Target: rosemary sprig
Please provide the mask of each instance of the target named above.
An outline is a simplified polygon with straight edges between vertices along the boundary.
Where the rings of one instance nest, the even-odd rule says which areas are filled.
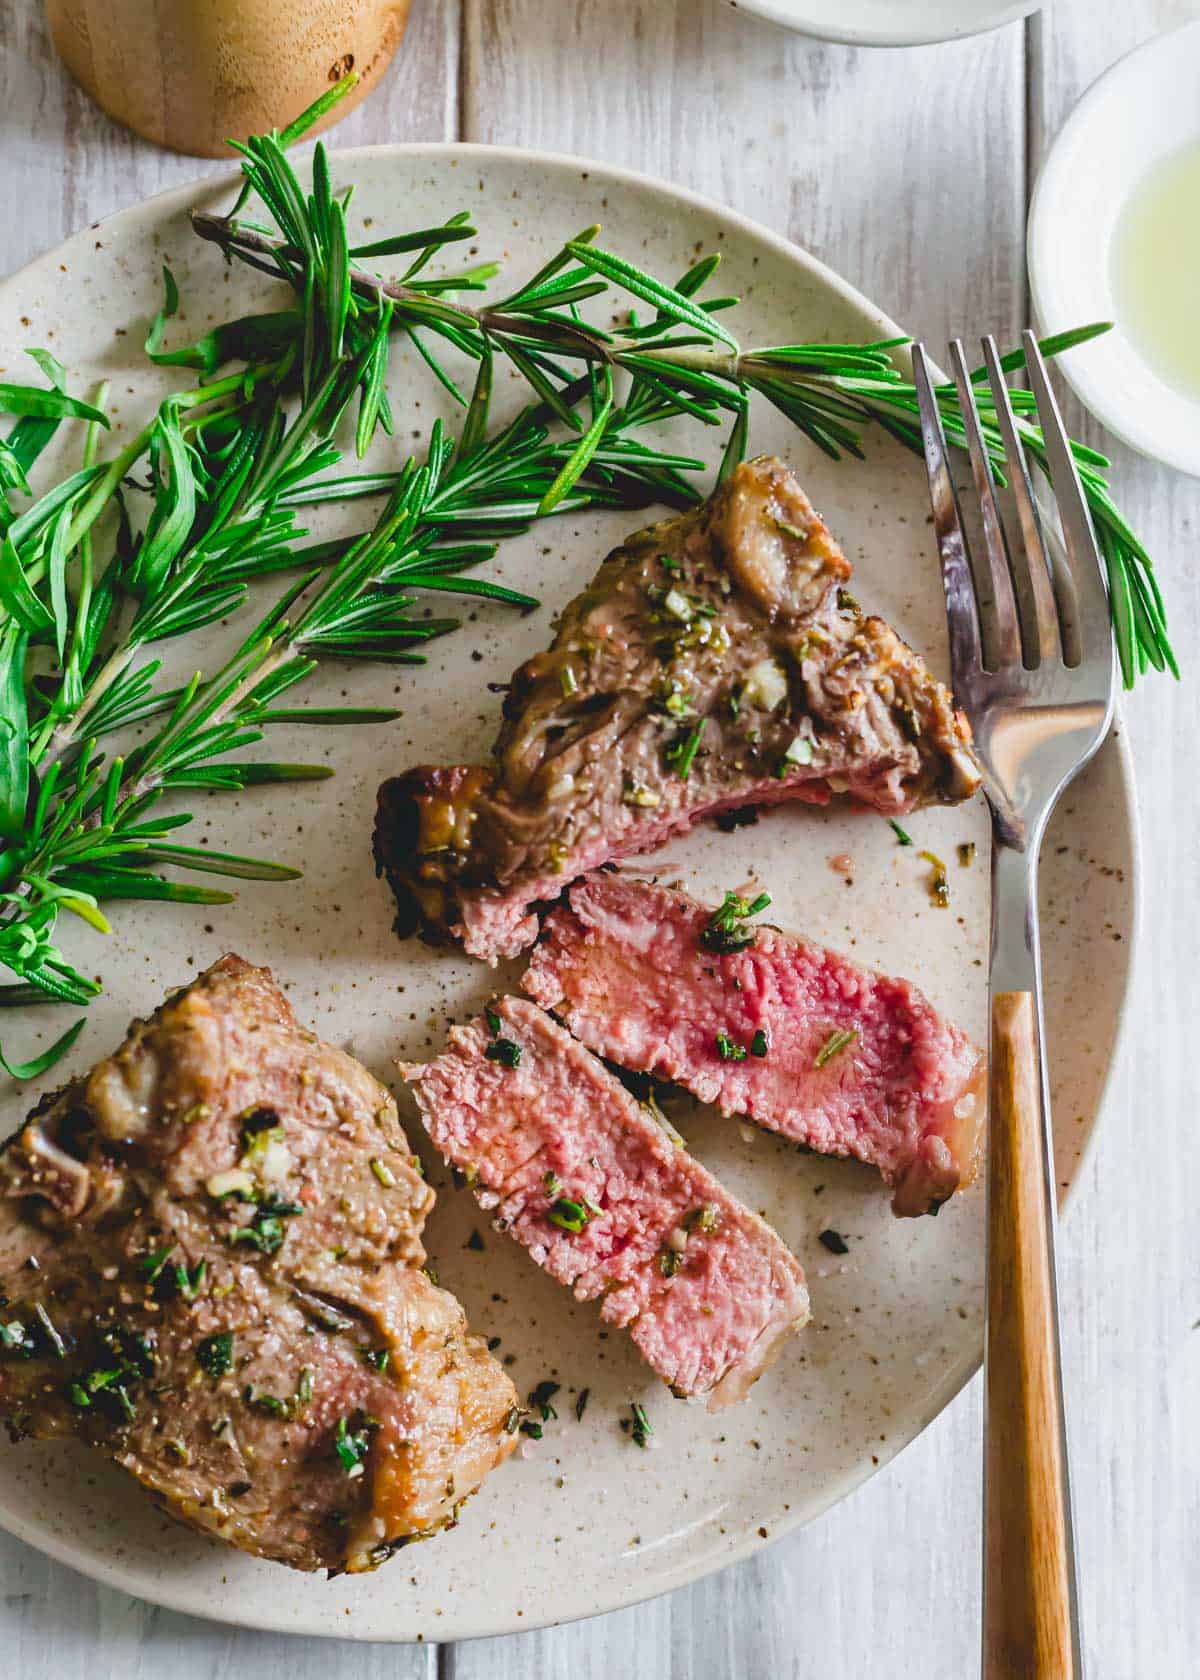
[[[756,392],[793,422],[816,446],[836,460],[848,454],[862,459],[861,429],[877,423],[916,453],[922,451],[916,390],[895,365],[894,354],[910,342],[905,338],[862,345],[806,344],[742,349],[715,316],[735,299],[696,300],[696,294],[716,269],[716,258],[705,258],[673,287],[594,244],[599,228],[589,228],[567,244],[529,283],[498,303],[477,306],[443,296],[433,299],[406,281],[392,282],[351,265],[348,285],[362,299],[387,299],[393,305],[391,325],[412,335],[450,391],[462,395],[418,335],[431,334],[471,357],[502,353],[569,425],[572,410],[557,399],[570,376],[560,363],[579,360],[633,376],[637,402],[659,405],[655,418],[684,413],[708,425],[719,425],[724,412],[734,415],[721,472],[727,472],[746,451],[749,396]],[[1165,609],[1150,557],[1114,502],[1106,477],[1107,458],[1077,442],[1072,445],[1107,569],[1115,636],[1126,688],[1148,667],[1179,673],[1166,628]],[[197,212],[192,217],[196,232],[225,251],[296,284],[295,245],[235,220]],[[618,335],[581,322],[576,305],[612,286],[654,309],[653,320]],[[984,368],[973,376],[985,442],[1002,481],[1005,455]],[[1020,432],[1032,460],[1049,475],[1031,392],[1016,388],[1011,394]],[[936,391],[950,443],[966,447],[956,389],[947,383]],[[1108,323],[1096,323],[1042,340],[1042,353],[1051,358],[1108,330]],[[1008,372],[1024,367],[1022,350],[1003,359]]]
[[[279,725],[383,723],[393,711],[280,704],[327,659],[420,662],[422,643],[455,627],[455,618],[413,615],[427,593],[482,597],[521,609],[536,603],[477,574],[500,542],[553,512],[695,501],[703,462],[647,443],[645,429],[682,416],[727,429],[721,476],[746,453],[752,394],[768,400],[829,455],[861,454],[860,428],[876,422],[919,451],[916,394],[892,361],[901,343],[778,346],[742,351],[719,317],[737,300],[706,294],[719,259],[705,256],[669,285],[598,246],[589,227],[499,302],[469,303],[497,274],[492,262],[431,275],[433,259],[476,234],[466,214],[355,246],[348,229],[349,189],[335,194],[324,147],[315,148],[311,191],[303,190],[285,151],[354,81],[349,76],[286,130],[244,143],[242,191],[228,217],[194,216],[196,231],[233,257],[290,285],[296,306],[227,321],[186,346],[165,345],[180,299],[171,273],[144,348],[155,365],[189,371],[195,382],[167,395],[143,428],[109,459],[99,458],[106,396],[74,397],[55,358],[33,351],[47,385],[0,385],[0,411],[17,417],[0,446],[0,964],[13,974],[0,1003],[18,1007],[41,998],[86,1005],[99,983],[78,971],[56,941],[64,911],[107,931],[102,903],[127,898],[215,904],[231,894],[163,873],[180,870],[277,882],[295,875],[286,865],[179,843],[192,814],[165,807],[166,796],[323,777],[325,767],[240,757]],[[1150,560],[1110,499],[1100,455],[1075,446],[1109,567],[1117,641],[1127,682],[1148,664],[1175,669]],[[357,460],[393,428],[387,380],[391,342],[402,332],[464,414],[457,439],[437,423],[424,450],[397,468],[344,470],[334,432],[353,407]],[[176,688],[162,684],[155,646],[214,624],[266,589],[258,620],[215,668]],[[383,498],[375,522],[353,535],[315,542],[299,521],[306,506]],[[61,424],[84,425],[79,467],[36,496],[29,475]],[[508,361],[529,387],[527,406],[497,431],[490,424],[497,361]],[[616,289],[632,306],[619,334],[585,323],[579,307]],[[39,1057],[9,1069],[20,1078],[42,1072],[71,1043],[78,1024]],[[1045,464],[1028,394],[1013,393],[1030,452]],[[963,437],[954,392],[939,391],[950,438]],[[366,264],[400,256],[408,264],[396,280],[375,275]],[[985,383],[978,388],[989,444],[1000,453]],[[1047,343],[1051,355],[1101,329],[1089,328]],[[269,220],[242,214],[254,196]]]

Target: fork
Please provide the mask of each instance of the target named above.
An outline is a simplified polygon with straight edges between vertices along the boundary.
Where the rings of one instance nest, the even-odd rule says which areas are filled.
[[[1062,545],[1047,541],[1023,443],[995,341],[982,340],[987,386],[969,372],[960,340],[950,344],[951,369],[963,422],[982,538],[969,545],[948,460],[941,409],[923,346],[913,348],[914,373],[946,602],[954,695],[971,724],[993,826],[990,991],[990,1112],[988,1129],[985,1396],[983,1680],[1081,1680],[1082,1673],[1054,1255],[1056,1194],[1043,1011],[1037,900],[1038,852],[1048,819],[1064,789],[1101,746],[1112,724],[1115,683],[1113,637],[1099,551],[1068,439],[1036,340],[1026,331],[1023,346],[1062,532]],[[1020,539],[1009,542],[976,398],[988,398],[991,439],[999,433]]]

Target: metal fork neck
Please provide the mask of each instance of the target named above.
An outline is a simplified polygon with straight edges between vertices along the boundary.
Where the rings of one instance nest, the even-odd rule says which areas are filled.
[[[1040,991],[1040,965],[1037,922],[1037,880],[1039,833],[1032,836],[1028,846],[1020,851],[1005,843],[997,834],[994,838],[992,860],[991,982],[992,991]]]

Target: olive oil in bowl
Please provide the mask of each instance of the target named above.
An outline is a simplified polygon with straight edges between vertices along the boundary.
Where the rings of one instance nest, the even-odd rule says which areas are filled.
[[[1134,349],[1158,377],[1188,397],[1200,401],[1200,230],[1200,144],[1198,140],[1160,160],[1138,183],[1119,215],[1113,234],[1110,278],[1117,322]]]

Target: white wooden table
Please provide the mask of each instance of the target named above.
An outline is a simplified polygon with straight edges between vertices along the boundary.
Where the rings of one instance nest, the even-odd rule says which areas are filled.
[[[383,87],[336,131],[335,143],[458,138],[574,151],[642,169],[725,201],[808,247],[934,345],[953,332],[1015,333],[1027,316],[1023,229],[1028,190],[1048,141],[1086,84],[1140,39],[1200,12],[1196,0],[1057,0],[1046,17],[948,48],[859,52],[789,37],[711,0],[415,0],[412,28]],[[1197,792],[1200,487],[1114,449],[1121,499],[1160,560],[1186,683],[1151,680],[1125,710],[1139,771],[1148,903],[1133,1032],[1112,1091],[1103,1138],[1063,1232],[1064,1304],[1086,1644],[1092,1680],[1183,1680],[1200,1660],[1200,1233],[1193,1164],[1199,1136],[1193,1051],[1200,1012],[1195,903],[1200,797]],[[399,1680],[745,1676],[962,1680],[976,1672],[979,1610],[980,1393],[976,1382],[896,1463],[813,1528],[781,1541],[752,1562],[644,1607],[573,1626],[470,1645],[404,1648],[340,1646],[230,1631],[158,1610],[94,1585],[0,1534],[0,1675],[30,1680],[195,1680],[215,1674],[269,1680]],[[38,0],[0,0],[0,273],[14,268],[88,222],[201,171],[196,161],[164,155],[114,127],[71,85],[49,49]]]

